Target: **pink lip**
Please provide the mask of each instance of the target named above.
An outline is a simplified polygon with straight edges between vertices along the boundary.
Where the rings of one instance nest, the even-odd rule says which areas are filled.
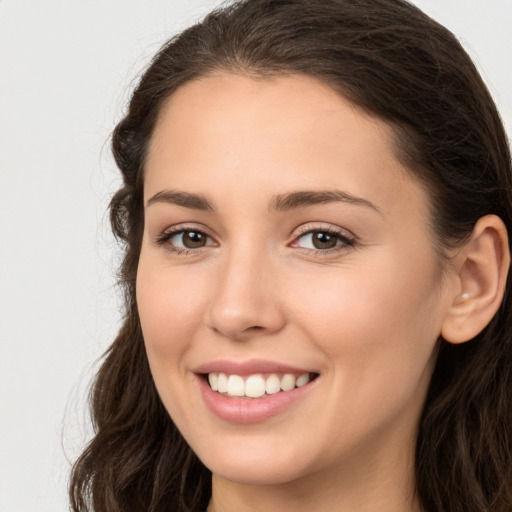
[[[263,360],[252,360],[247,362],[217,361],[199,366],[195,371],[201,394],[208,408],[218,417],[231,423],[246,424],[262,422],[285,411],[306,395],[315,385],[318,378],[305,385],[286,392],[281,392],[270,395],[265,395],[260,398],[228,397],[212,390],[205,378],[204,374],[215,372],[218,373],[223,372],[228,374],[245,375],[257,373],[287,373],[299,375],[309,371]]]
[[[308,373],[314,373],[314,370],[302,369],[275,362],[257,359],[246,361],[239,361],[219,360],[203,364],[193,370],[197,374],[219,373],[234,374],[242,376],[259,373],[287,373],[297,375]]]

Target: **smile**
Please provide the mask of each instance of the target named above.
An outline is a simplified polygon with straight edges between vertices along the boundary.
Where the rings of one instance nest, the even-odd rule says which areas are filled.
[[[235,374],[230,374],[212,372],[208,374],[208,381],[212,390],[229,397],[261,398],[266,395],[272,395],[281,392],[287,392],[307,384],[314,378],[315,374],[306,373],[295,375],[290,373],[280,374],[255,374],[243,376]]]
[[[195,368],[196,382],[205,404],[216,417],[229,423],[248,424],[257,423],[268,420],[296,407],[310,396],[318,386],[321,374],[310,369],[290,366],[276,362],[255,359],[250,361],[240,362],[223,360],[206,363]]]

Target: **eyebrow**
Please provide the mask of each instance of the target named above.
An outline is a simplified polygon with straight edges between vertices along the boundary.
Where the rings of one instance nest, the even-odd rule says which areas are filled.
[[[164,190],[157,193],[148,200],[146,206],[149,206],[156,203],[166,203],[203,211],[214,211],[214,207],[204,196],[197,194],[179,191]]]
[[[341,202],[368,207],[382,214],[380,209],[369,200],[355,196],[341,190],[313,191],[304,190],[306,191],[298,191],[277,195],[272,198],[269,204],[269,212],[282,212],[322,204],[336,202]],[[157,203],[165,203],[172,204],[195,210],[214,212],[215,208],[203,195],[181,191],[167,190],[162,190],[150,198],[147,202],[147,206]]]
[[[286,211],[321,204],[335,202],[341,202],[368,207],[380,213],[382,213],[378,207],[370,201],[366,199],[352,195],[346,192],[339,190],[329,190],[325,191],[300,191],[283,194],[275,196],[272,200],[269,207],[269,211]]]

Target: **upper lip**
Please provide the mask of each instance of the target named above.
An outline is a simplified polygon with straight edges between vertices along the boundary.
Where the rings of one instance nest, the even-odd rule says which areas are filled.
[[[218,360],[205,363],[194,369],[194,373],[200,374],[217,373],[235,374],[240,376],[261,373],[275,373],[294,374],[298,375],[306,373],[316,373],[309,369],[293,367],[282,363],[259,359],[254,359],[246,361],[224,360]]]

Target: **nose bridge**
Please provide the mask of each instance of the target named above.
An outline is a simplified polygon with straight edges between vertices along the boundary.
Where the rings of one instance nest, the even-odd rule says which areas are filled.
[[[282,314],[277,294],[272,288],[272,281],[274,273],[272,258],[264,251],[256,250],[253,243],[249,240],[241,243],[227,251],[215,280],[216,285],[206,320],[207,324],[217,332],[231,339],[244,339],[256,334],[275,332],[281,328],[284,320]]]

